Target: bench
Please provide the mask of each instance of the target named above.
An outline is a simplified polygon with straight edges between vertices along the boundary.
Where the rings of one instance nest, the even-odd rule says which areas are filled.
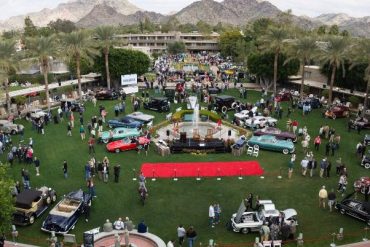
[[[64,204],[60,204],[59,206],[58,204],[58,211],[64,212],[68,212],[68,213],[73,211],[77,208],[74,206]]]

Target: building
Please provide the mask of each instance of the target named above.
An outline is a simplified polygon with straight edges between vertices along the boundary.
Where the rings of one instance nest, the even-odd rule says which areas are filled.
[[[203,51],[214,52],[218,52],[219,48],[218,44],[220,35],[214,32],[208,35],[205,35],[197,32],[187,33],[173,32],[169,33],[165,33],[157,32],[159,33],[139,34],[128,34],[116,35],[116,38],[122,41],[126,44],[133,47],[142,47],[147,50],[148,47],[151,53],[156,52],[162,52],[166,50],[169,43],[178,41],[179,42],[183,42],[188,52],[198,52]]]

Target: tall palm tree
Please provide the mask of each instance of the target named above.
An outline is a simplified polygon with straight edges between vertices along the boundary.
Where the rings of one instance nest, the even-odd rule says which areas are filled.
[[[52,35],[47,37],[43,36],[32,38],[26,41],[26,46],[28,50],[31,60],[37,60],[42,68],[42,72],[44,77],[45,90],[46,94],[46,101],[49,112],[50,110],[49,92],[48,81],[48,73],[50,68],[49,65],[51,58],[55,57],[59,57],[60,53],[60,47],[57,42],[56,36]]]
[[[368,107],[368,100],[369,94],[368,96],[370,84],[370,39],[361,39],[355,46],[353,50],[353,56],[350,56],[354,58],[353,59],[350,69],[355,66],[359,64],[364,63],[368,65],[365,69],[364,74],[364,79],[367,83],[365,91],[364,104],[364,108],[362,112],[363,117]]]
[[[318,48],[316,44],[317,39],[315,37],[311,36],[302,36],[301,38],[294,40],[291,44],[288,49],[288,54],[289,58],[284,62],[286,63],[293,59],[299,59],[301,67],[301,81],[300,96],[302,99],[304,91],[305,71],[305,65],[307,65],[317,54]]]
[[[88,59],[91,63],[91,56],[97,54],[93,44],[91,36],[85,31],[73,31],[75,32],[68,33],[61,36],[61,40],[63,49],[68,59],[72,59],[75,60],[76,66],[76,74],[78,82],[78,94],[81,98],[81,71],[80,67],[82,58]]]
[[[113,45],[114,41],[115,30],[114,27],[110,26],[99,26],[95,31],[96,38],[100,41],[100,46],[102,47],[105,61],[106,74],[107,84],[108,89],[112,88],[111,87],[111,84],[109,66],[109,55],[110,47]]]
[[[274,88],[273,90],[275,96],[277,91],[276,87],[278,74],[278,59],[281,52],[284,46],[284,41],[288,39],[289,37],[289,31],[283,27],[279,27],[271,26],[268,30],[266,34],[267,35],[262,36],[261,40],[262,44],[262,49],[268,51],[272,51],[274,54],[274,58],[273,79],[273,84]]]
[[[319,59],[325,64],[328,63],[332,71],[330,79],[329,97],[328,102],[330,105],[332,102],[332,97],[333,87],[337,69],[339,69],[342,65],[344,71],[344,63],[347,58],[348,52],[350,49],[350,41],[348,37],[336,36],[329,36],[325,41],[325,45],[320,46],[321,51],[319,55]]]
[[[5,81],[4,82],[5,93],[6,99],[7,109],[9,112],[10,108],[9,86],[9,81],[8,77],[11,70],[16,70],[15,66],[16,62],[14,58],[15,52],[15,42],[12,40],[1,40],[0,43],[0,79]]]

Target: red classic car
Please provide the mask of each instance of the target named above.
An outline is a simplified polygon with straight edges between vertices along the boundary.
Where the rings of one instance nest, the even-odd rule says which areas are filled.
[[[325,111],[324,115],[326,118],[330,118],[335,119],[338,117],[349,117],[350,113],[349,108],[347,106],[339,105],[338,106],[334,106],[329,109]]]
[[[106,145],[107,151],[109,152],[113,152],[120,153],[118,152],[129,150],[133,150],[137,148],[137,141],[134,139],[124,138],[124,139],[111,142]],[[145,144],[149,144],[150,142],[150,140],[148,138],[144,137],[139,137],[138,140],[139,146],[141,146]]]
[[[275,101],[279,102],[286,101],[290,101],[292,99],[292,95],[290,91],[280,91],[275,97]]]
[[[361,191],[361,193],[365,194],[366,187],[369,187],[370,185],[370,177],[361,177],[361,178],[355,181],[354,183],[354,187],[356,191]]]

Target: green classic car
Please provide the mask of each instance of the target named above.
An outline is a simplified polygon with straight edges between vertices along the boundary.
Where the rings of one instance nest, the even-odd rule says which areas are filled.
[[[289,140],[282,140],[276,139],[276,137],[275,136],[267,135],[264,135],[260,136],[254,136],[250,138],[247,142],[249,146],[258,147],[261,149],[264,149],[274,151],[283,152],[283,154],[287,154],[292,153],[296,150],[295,149],[293,142]]]
[[[136,129],[128,128],[115,128],[115,129],[108,131],[106,131],[102,132],[100,140],[104,143],[108,143],[110,141],[118,140],[120,139],[136,137],[140,136],[141,132]]]

